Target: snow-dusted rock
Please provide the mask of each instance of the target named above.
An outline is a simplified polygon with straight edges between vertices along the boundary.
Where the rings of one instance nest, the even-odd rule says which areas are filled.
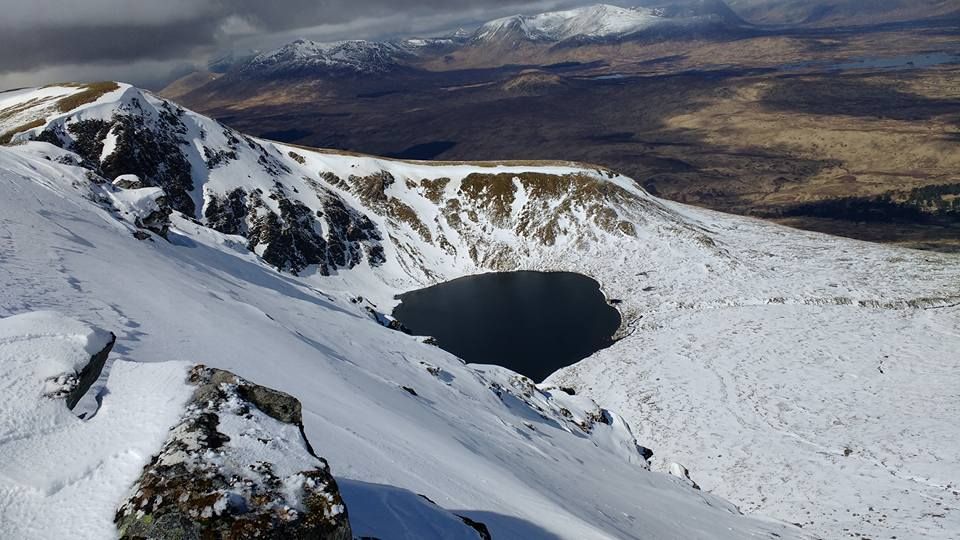
[[[166,238],[170,225],[170,216],[173,211],[163,190],[157,187],[135,188],[131,187],[107,192],[113,205],[124,219],[140,229],[144,229],[154,232],[160,236]],[[127,185],[136,185],[131,183]]]
[[[103,406],[85,421],[77,417],[68,408],[98,376],[114,338],[111,334],[54,312],[33,312],[0,319],[0,457],[0,537],[9,538],[51,539],[56,538],[100,539],[114,536],[113,512],[147,458],[157,447],[182,410],[187,394],[185,365],[174,363],[141,365],[128,362],[114,362],[102,396]]]
[[[112,185],[122,189],[140,189],[146,187],[137,175],[129,174],[125,174],[117,177],[113,180]]]
[[[189,382],[195,388],[183,418],[171,431],[160,452],[144,470],[133,489],[133,493],[117,512],[116,521],[121,538],[322,538],[334,540],[350,540],[352,536],[346,508],[326,462],[317,457],[303,433],[300,401],[287,394],[256,385],[225,371],[198,366],[190,371]]]
[[[669,473],[674,476],[683,480],[691,487],[695,489],[700,489],[699,485],[690,478],[690,474],[687,468],[681,464],[674,462],[669,464]]]
[[[62,405],[49,402],[40,398],[63,399],[71,410],[98,378],[116,338],[112,333],[93,328],[53,312],[33,312],[0,320],[0,366],[8,398],[3,404],[2,414],[14,421],[24,421],[37,412],[37,402],[45,409],[58,410]]]

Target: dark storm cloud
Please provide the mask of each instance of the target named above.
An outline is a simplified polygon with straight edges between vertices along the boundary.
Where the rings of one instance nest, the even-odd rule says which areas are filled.
[[[106,26],[92,26],[81,28],[46,28],[5,30],[4,34],[0,48],[0,71],[26,71],[46,66],[103,61],[125,61],[145,59],[159,59],[189,55],[196,47],[209,44],[212,29],[207,21],[189,21],[166,27]]]
[[[59,66],[112,65],[121,73],[124,65],[146,62],[195,60],[217,49],[240,43],[246,46],[269,45],[302,31],[323,39],[368,38],[390,33],[429,31],[451,24],[504,14],[504,10],[528,11],[584,3],[576,0],[324,0],[0,0],[0,77],[14,73],[49,72]]]

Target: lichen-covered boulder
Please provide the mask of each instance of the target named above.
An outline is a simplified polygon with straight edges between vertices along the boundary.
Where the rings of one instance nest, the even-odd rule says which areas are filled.
[[[131,495],[118,510],[115,520],[121,539],[178,539],[315,538],[349,540],[352,536],[345,505],[326,462],[316,456],[303,434],[300,402],[292,396],[251,383],[229,372],[198,366],[192,370],[189,381],[196,389],[181,422],[173,428],[159,454],[146,466]]]

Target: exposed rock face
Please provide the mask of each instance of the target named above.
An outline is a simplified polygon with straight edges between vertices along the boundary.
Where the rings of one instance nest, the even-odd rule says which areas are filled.
[[[481,540],[492,540],[492,536],[490,533],[488,527],[484,523],[473,520],[468,517],[457,515],[466,525],[474,529],[477,533],[480,539]]]
[[[156,538],[167,539],[323,538],[337,540],[350,540],[352,535],[345,506],[326,462],[315,455],[302,431],[300,402],[287,394],[253,384],[229,372],[198,366],[192,370],[189,381],[196,389],[181,423],[174,427],[160,452],[144,470],[130,497],[118,510],[115,520],[122,539]]]
[[[126,174],[117,177],[112,183],[113,186],[123,189],[140,189],[146,187],[140,179],[136,175]]]
[[[74,151],[83,158],[86,166],[108,179],[123,175],[137,175],[145,186],[162,187],[167,194],[174,209],[193,216],[196,209],[190,193],[194,188],[190,163],[181,150],[181,145],[187,144],[184,138],[186,128],[181,118],[185,111],[165,101],[158,109],[156,117],[146,114],[144,107],[138,98],[132,98],[129,102],[121,105],[109,121],[96,119],[78,121],[68,124],[65,130],[60,124],[44,130],[36,139]],[[108,135],[115,140],[114,150],[106,156],[102,156]]]
[[[669,473],[672,475],[685,481],[685,483],[694,489],[701,490],[698,484],[690,478],[689,470],[681,464],[674,462],[669,465]]]
[[[140,230],[136,231],[135,236],[140,239],[146,239],[151,236],[145,231],[151,231],[166,239],[170,226],[170,217],[173,211],[168,198],[163,190],[157,187],[137,188],[119,188],[120,185],[134,186],[139,184],[132,181],[120,182],[122,177],[116,180],[107,192],[112,206],[122,217]]]
[[[247,193],[242,189],[238,187],[221,198],[214,195],[209,195],[204,211],[204,216],[208,226],[225,234],[245,234],[247,230]]]
[[[323,199],[323,209],[315,211],[300,202],[287,197],[280,187],[267,196],[278,204],[279,213],[271,210],[258,192],[248,193],[238,187],[222,198],[210,193],[204,211],[204,217],[210,227],[226,234],[240,234],[246,236],[249,249],[258,253],[269,263],[278,268],[296,273],[311,265],[317,265],[321,275],[328,275],[337,268],[353,268],[366,258],[373,267],[386,261],[380,242],[382,238],[375,224],[365,215],[346,205],[341,198],[316,183],[312,186]]]
[[[296,273],[312,264],[325,263],[326,243],[318,230],[320,228],[312,211],[301,203],[284,198],[278,200],[280,215],[265,209],[252,223],[247,236],[249,249],[256,251],[258,247],[262,246],[260,253],[264,260],[278,268]]]
[[[79,373],[67,377],[66,385],[62,386],[58,395],[64,396],[68,409],[74,409],[80,400],[98,379],[102,372],[108,357],[115,343],[116,339],[116,335],[110,332],[110,341],[102,350],[91,356],[90,360]]]

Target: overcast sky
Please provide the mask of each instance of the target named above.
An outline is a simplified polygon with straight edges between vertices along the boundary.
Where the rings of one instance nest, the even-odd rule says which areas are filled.
[[[374,39],[433,34],[499,17],[593,3],[585,0],[159,0],[0,0],[0,89],[70,80],[116,79],[154,87],[192,65],[203,65],[211,55],[227,50],[270,49],[300,37],[325,41],[345,39]]]

